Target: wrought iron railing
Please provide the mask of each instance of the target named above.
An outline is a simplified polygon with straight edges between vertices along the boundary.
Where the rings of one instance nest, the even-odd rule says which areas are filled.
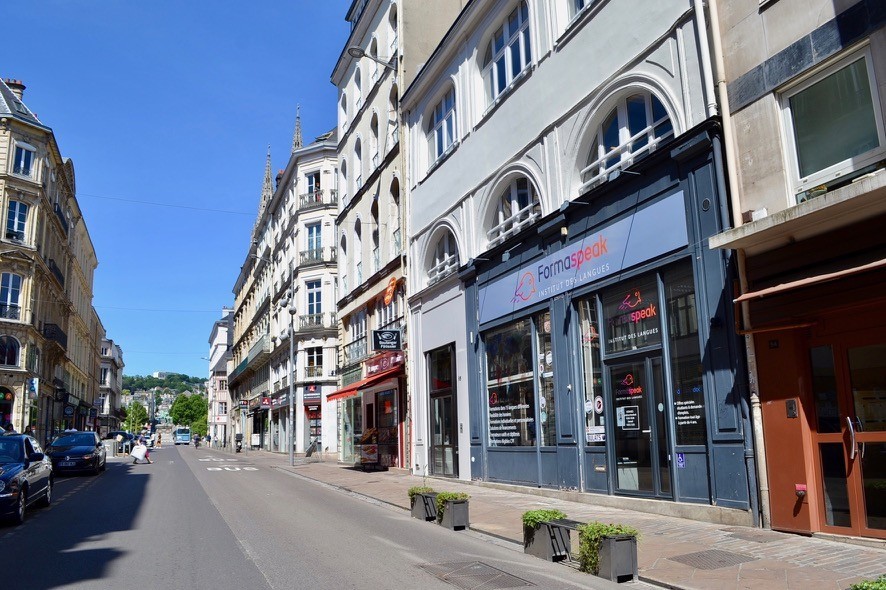
[[[50,258],[46,261],[49,268],[51,272],[58,280],[63,287],[65,283],[65,277],[64,275],[54,260]]]
[[[54,211],[57,217],[61,223],[63,227],[66,234],[69,232],[69,225],[65,215],[58,203],[54,203]]]
[[[44,337],[57,343],[64,349],[67,350],[67,334],[56,324],[50,324],[48,323],[44,325],[43,332]]]
[[[305,366],[305,378],[315,378],[323,376],[323,369],[322,365],[317,365],[313,366]]]
[[[302,194],[299,197],[298,209],[301,211],[323,207],[329,205],[333,205],[337,204],[337,191],[334,189],[318,189],[314,191]]]
[[[0,317],[6,319],[19,320],[21,312],[20,306],[16,305],[4,304],[0,304]]]

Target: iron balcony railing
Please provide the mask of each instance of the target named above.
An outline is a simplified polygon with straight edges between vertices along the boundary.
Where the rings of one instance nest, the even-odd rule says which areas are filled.
[[[24,232],[22,231],[11,230],[7,229],[6,234],[7,239],[19,242],[23,242],[25,238]]]
[[[356,363],[366,357],[367,351],[367,340],[365,336],[344,346],[344,351],[345,359],[347,364]]]
[[[65,283],[65,277],[64,275],[54,260],[54,259],[47,259],[47,264],[51,272],[58,280],[63,287]]]
[[[300,251],[300,264],[302,265],[317,264],[327,262],[335,262],[337,258],[337,252],[335,248],[323,248],[322,247]]]
[[[336,327],[337,315],[335,312],[326,312],[328,313],[305,314],[299,316],[299,331],[305,331],[323,329],[327,329]]]
[[[69,232],[69,225],[65,215],[58,203],[54,203],[54,211],[57,217],[61,223],[63,227],[66,234]]]
[[[0,317],[6,319],[19,320],[21,312],[20,306],[16,305],[4,304],[0,304]]]
[[[59,344],[63,349],[67,350],[67,334],[56,324],[50,324],[48,323],[44,325],[43,332],[44,337]]]
[[[298,210],[303,211],[322,207],[330,205],[337,205],[337,191],[334,189],[319,189],[299,195]]]
[[[323,369],[322,365],[317,365],[313,366],[305,366],[305,378],[315,378],[323,376]]]

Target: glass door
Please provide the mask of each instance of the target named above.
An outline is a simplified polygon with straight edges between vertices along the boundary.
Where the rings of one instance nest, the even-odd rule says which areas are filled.
[[[670,455],[667,408],[661,357],[651,356],[609,367],[610,389],[614,418],[615,487],[617,491],[662,497],[671,497]]]
[[[449,345],[427,353],[429,380],[430,405],[429,410],[430,431],[429,470],[432,475],[458,477],[457,419],[456,415],[455,392],[453,387],[454,363],[454,347]]]
[[[821,528],[835,533],[886,538],[886,344],[847,342],[820,345],[810,349],[811,385],[815,410],[814,436],[818,455],[817,467],[821,490]]]

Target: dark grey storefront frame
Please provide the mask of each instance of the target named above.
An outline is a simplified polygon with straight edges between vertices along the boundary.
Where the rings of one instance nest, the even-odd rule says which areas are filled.
[[[572,343],[577,342],[577,312],[572,302],[599,293],[627,278],[661,271],[679,260],[691,263],[694,280],[705,395],[707,445],[675,446],[672,411],[670,415],[669,442],[672,453],[683,453],[685,466],[679,469],[671,458],[672,500],[751,510],[756,514],[756,487],[743,347],[735,332],[731,293],[734,274],[730,252],[709,250],[706,239],[729,227],[721,153],[721,134],[716,121],[710,121],[685,133],[629,169],[640,174],[625,174],[565,204],[515,239],[500,245],[461,273],[466,295],[471,453],[472,479],[614,494],[613,416],[606,415],[607,443],[602,447],[586,446],[584,432],[584,391],[581,360]],[[594,282],[551,297],[481,324],[480,291],[502,278],[565,247],[577,244],[586,236],[682,190],[688,234],[688,245]],[[550,310],[554,343],[554,379],[557,410],[557,446],[551,447],[489,447],[484,352],[480,333],[545,310]],[[659,348],[669,384],[670,367],[667,337]],[[604,389],[606,385],[608,361],[603,361]],[[606,472],[596,469],[605,462]]]

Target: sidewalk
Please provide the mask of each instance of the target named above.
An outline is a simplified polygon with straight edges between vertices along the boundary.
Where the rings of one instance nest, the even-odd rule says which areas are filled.
[[[886,549],[866,547],[844,542],[744,527],[733,527],[532,495],[515,490],[493,489],[482,484],[439,478],[423,478],[398,470],[367,472],[334,462],[297,457],[295,466],[289,466],[288,455],[254,451],[241,455],[244,460],[291,471],[303,477],[409,510],[408,488],[418,485],[428,485],[440,491],[463,491],[470,495],[470,529],[522,544],[522,512],[537,508],[558,508],[574,520],[628,523],[641,531],[638,559],[641,580],[667,588],[700,590],[719,589],[807,590],[815,589],[842,590],[863,579],[872,579],[886,572]]]

